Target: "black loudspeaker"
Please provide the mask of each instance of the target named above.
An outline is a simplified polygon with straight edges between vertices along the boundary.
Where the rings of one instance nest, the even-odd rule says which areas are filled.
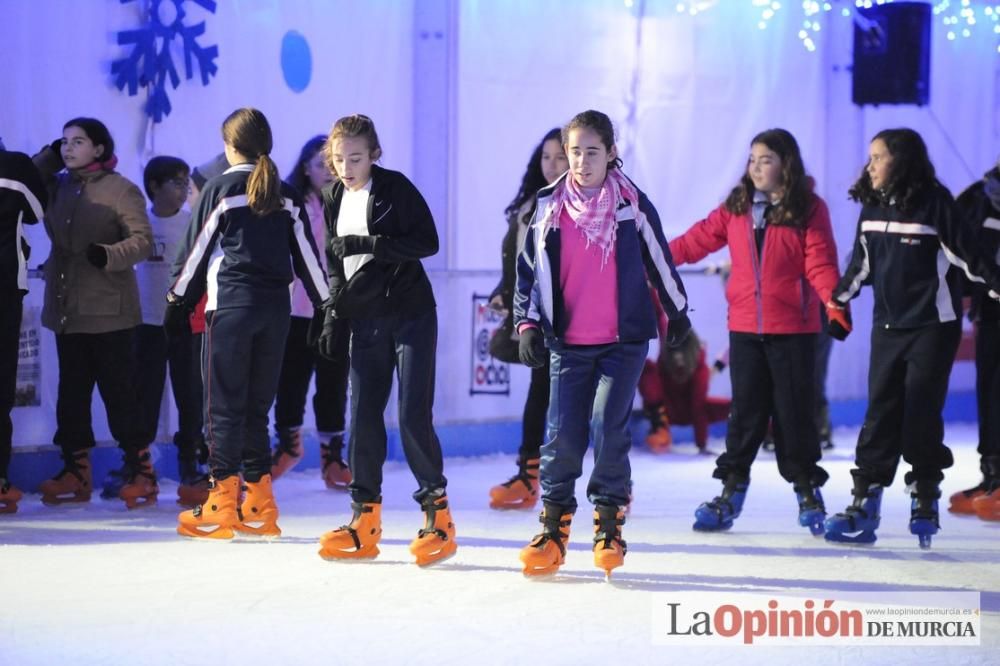
[[[919,2],[898,2],[876,5],[868,9],[856,9],[853,55],[853,101],[855,105],[912,104],[922,106],[928,104],[930,91],[929,80],[930,58],[931,4]]]

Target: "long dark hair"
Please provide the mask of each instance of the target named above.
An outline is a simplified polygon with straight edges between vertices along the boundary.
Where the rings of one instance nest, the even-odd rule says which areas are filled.
[[[547,185],[541,166],[541,159],[545,143],[550,140],[555,140],[561,144],[561,128],[553,128],[547,133],[533,151],[526,168],[517,194],[503,211],[508,218],[517,213],[524,204],[533,198],[538,191]]]
[[[760,144],[777,154],[781,161],[782,167],[783,195],[781,199],[771,210],[768,215],[768,224],[804,227],[810,207],[812,197],[811,179],[807,176],[797,141],[791,133],[781,128],[773,128],[759,133],[752,140],[750,145]],[[749,212],[756,190],[746,168],[741,179],[726,198],[725,205],[732,214],[741,215]]]
[[[882,140],[891,156],[892,161],[886,186],[880,191],[873,188],[866,164],[860,177],[849,190],[850,198],[863,204],[876,205],[887,205],[891,200],[900,211],[910,213],[918,207],[920,199],[939,185],[935,169],[930,160],[926,145],[919,133],[909,128],[885,129],[876,134],[871,141]]]
[[[276,165],[270,157],[273,144],[272,134],[268,121],[262,112],[253,108],[241,108],[230,114],[225,120],[222,126],[223,140],[241,154],[253,160],[255,164],[247,182],[247,202],[253,212],[260,216],[282,209],[281,183]]]
[[[306,172],[306,168],[308,164],[317,154],[321,152],[326,142],[326,135],[316,135],[305,143],[301,150],[295,165],[291,172],[287,177],[286,182],[293,187],[303,196],[308,194],[312,186],[310,181]]]
[[[65,123],[63,129],[64,130],[70,127],[79,127],[87,136],[95,146],[102,145],[105,149],[96,161],[99,163],[106,163],[111,161],[115,156],[115,144],[110,132],[104,123],[97,119],[86,117],[77,117]]]

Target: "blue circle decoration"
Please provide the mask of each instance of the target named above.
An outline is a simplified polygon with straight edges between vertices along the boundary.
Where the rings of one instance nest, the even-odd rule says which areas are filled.
[[[291,90],[297,93],[301,92],[307,88],[311,79],[312,63],[311,51],[308,43],[304,36],[297,31],[287,31],[282,40],[281,49],[281,66],[285,82]]]

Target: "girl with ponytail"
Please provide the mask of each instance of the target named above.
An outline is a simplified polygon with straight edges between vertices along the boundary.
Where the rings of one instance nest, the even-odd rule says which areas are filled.
[[[188,314],[207,291],[202,367],[206,401],[206,438],[210,452],[211,478],[207,502],[179,516],[178,532],[185,536],[205,538],[232,538],[236,532],[267,537],[279,536],[278,511],[271,489],[271,461],[267,419],[277,388],[289,322],[290,288],[294,271],[317,309],[326,298],[327,287],[306,211],[296,190],[282,183],[270,154],[273,143],[269,122],[259,110],[242,107],[228,116],[221,127],[229,169],[205,183],[185,241],[175,261],[164,324],[168,332],[186,326]],[[238,511],[242,472],[246,495]]]

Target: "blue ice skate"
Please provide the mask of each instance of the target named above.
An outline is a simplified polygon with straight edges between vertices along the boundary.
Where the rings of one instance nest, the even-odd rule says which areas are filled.
[[[796,485],[795,490],[798,502],[799,510],[798,520],[801,527],[807,527],[814,536],[824,535],[824,522],[826,518],[825,506],[819,488],[810,485],[800,486]]]
[[[709,532],[724,531],[731,528],[735,519],[740,515],[750,480],[737,477],[729,477],[726,482],[722,494],[707,502],[702,503],[695,511],[696,521],[693,526],[694,531]]]
[[[930,549],[932,537],[940,530],[938,506],[938,500],[940,492],[936,485],[924,485],[918,481],[911,495],[911,514],[909,526],[910,532],[918,537],[919,545],[921,549]]]
[[[856,480],[853,491],[854,499],[844,512],[836,514],[825,521],[825,539],[832,542],[843,543],[866,544],[874,543],[877,539],[875,532],[880,523],[880,509],[883,487],[877,484],[868,485],[865,481]]]
[[[120,468],[109,470],[103,482],[101,494],[101,499],[119,499],[120,490],[124,486],[131,474],[131,469],[127,462]]]

